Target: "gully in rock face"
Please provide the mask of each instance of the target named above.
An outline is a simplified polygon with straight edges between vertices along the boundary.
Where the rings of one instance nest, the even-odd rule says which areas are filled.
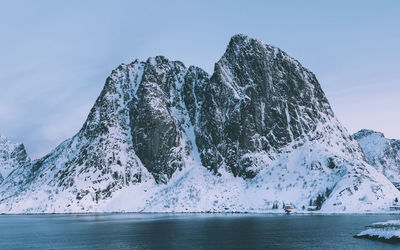
[[[256,39],[240,34],[232,37],[223,56],[215,65],[214,72],[210,77],[204,70],[159,56],[143,61],[136,60],[129,64],[122,64],[111,73],[80,131],[70,139],[65,141],[43,158],[30,162],[21,147],[14,153],[17,164],[0,185],[0,212],[127,212],[271,212],[285,204],[293,211],[306,211],[307,206],[315,206],[323,212],[347,212],[384,211],[400,193],[387,179],[367,163],[358,144],[336,118],[323,91],[314,74],[281,50]]]

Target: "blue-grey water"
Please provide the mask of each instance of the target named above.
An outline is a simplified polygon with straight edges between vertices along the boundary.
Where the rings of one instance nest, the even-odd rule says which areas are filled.
[[[238,214],[93,214],[89,215],[0,215],[0,249],[337,249],[400,249],[400,245],[364,239],[357,239],[352,236],[363,230],[365,226],[374,222],[385,221],[391,219],[399,219],[399,216],[391,215],[272,215]]]

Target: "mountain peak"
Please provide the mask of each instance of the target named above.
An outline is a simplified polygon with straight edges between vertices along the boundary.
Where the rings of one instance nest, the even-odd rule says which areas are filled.
[[[2,135],[1,133],[0,135],[0,143],[4,143],[9,142],[9,141],[7,137]]]
[[[228,47],[234,45],[238,45],[252,42],[253,43],[264,46],[267,45],[262,41],[258,39],[254,38],[244,34],[238,33],[240,34],[236,34],[231,37],[229,43],[228,42]],[[269,44],[268,46],[270,46]]]
[[[335,117],[316,77],[299,63],[281,50],[245,35],[239,34],[232,37],[212,76],[194,66],[187,68],[180,61],[172,61],[162,56],[151,57],[145,61],[136,61],[118,66],[107,79],[104,87],[81,130],[72,138],[61,144],[49,154],[25,167],[20,167],[11,173],[0,186],[0,200],[5,197],[0,204],[0,211],[44,212],[101,211],[184,211],[188,212],[211,211],[268,211],[277,200],[301,208],[322,195],[330,211],[360,211],[360,205],[380,207],[385,207],[398,193],[388,180],[382,178],[365,162],[359,147]]]
[[[250,38],[249,36],[242,34],[237,34],[233,36],[230,39],[229,44],[228,42],[228,47],[231,47],[237,45],[243,44],[249,40]]]
[[[261,51],[266,50],[271,53],[269,53],[265,54],[272,57],[276,57],[278,53],[282,53],[283,51],[276,47],[268,44],[258,39],[242,34],[237,34],[233,36],[232,36],[229,42],[225,53],[233,53],[237,55],[239,55],[240,54],[242,50],[247,52],[245,53],[252,53],[257,54]],[[288,55],[284,53],[285,57],[286,56]]]
[[[9,140],[4,136],[0,135],[0,183],[16,168],[20,167],[30,162],[30,160],[27,155],[24,145],[21,143],[14,143]]]
[[[385,138],[384,133],[373,131],[375,130],[362,129],[353,135],[353,137],[359,144],[363,152],[368,163],[373,166],[376,170],[384,175],[398,188],[400,188],[400,140],[392,139]]]
[[[380,132],[375,131],[370,129],[361,129],[361,130],[353,134],[353,138],[357,140],[373,135],[374,135],[381,138],[385,138],[384,134]]]

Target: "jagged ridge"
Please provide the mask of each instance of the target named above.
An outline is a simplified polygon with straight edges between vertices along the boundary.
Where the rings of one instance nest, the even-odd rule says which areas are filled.
[[[357,140],[361,147],[368,163],[372,165],[377,171],[381,173],[389,179],[396,187],[400,187],[400,140],[392,139],[385,138],[384,134],[382,133],[371,130],[363,129],[353,135],[354,139]]]
[[[21,167],[30,162],[30,160],[26,152],[24,145],[21,143],[14,143],[10,141],[4,136],[0,135],[0,183],[2,183],[5,178],[15,169]]]
[[[231,40],[223,57],[216,63],[214,72],[211,77],[201,69],[193,66],[186,68],[183,63],[169,60],[161,56],[121,65],[112,72],[81,130],[72,138],[64,142],[48,155],[28,165],[16,169],[0,187],[0,212],[65,212],[88,211],[194,211],[270,211],[273,203],[289,203],[299,209],[320,196],[326,200],[322,208],[326,211],[363,211],[369,209],[385,209],[399,193],[388,181],[365,162],[359,146],[336,119],[324,94],[315,76],[298,62],[279,49],[243,35],[235,35]]]

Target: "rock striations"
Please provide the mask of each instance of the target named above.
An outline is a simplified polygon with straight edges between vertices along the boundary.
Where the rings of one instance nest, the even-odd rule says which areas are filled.
[[[300,211],[311,204],[326,212],[350,212],[385,211],[400,193],[389,181],[366,162],[359,146],[337,120],[314,74],[279,49],[244,35],[234,35],[222,57],[217,63],[212,77],[196,66],[185,67],[180,61],[171,61],[162,56],[120,65],[107,79],[104,87],[80,131],[41,159],[19,166],[0,184],[0,212],[8,213],[33,212],[232,212],[268,212],[277,205],[290,204]]]
[[[363,151],[365,156],[368,163],[374,167],[377,171],[381,173],[389,179],[396,186],[400,189],[400,140],[391,139],[387,139],[382,133],[369,130],[363,129],[353,135],[353,138],[358,141]]]
[[[24,145],[20,143],[15,143],[11,142],[4,136],[0,135],[0,185],[6,177],[15,169],[22,167],[27,164],[29,164],[30,160],[27,155]]]

